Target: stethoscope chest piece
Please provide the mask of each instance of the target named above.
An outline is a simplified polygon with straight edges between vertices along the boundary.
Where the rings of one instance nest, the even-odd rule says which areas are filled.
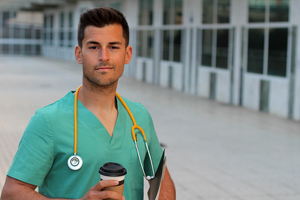
[[[77,155],[75,155],[71,156],[68,160],[68,167],[72,170],[79,170],[82,166],[83,162],[81,157]]]

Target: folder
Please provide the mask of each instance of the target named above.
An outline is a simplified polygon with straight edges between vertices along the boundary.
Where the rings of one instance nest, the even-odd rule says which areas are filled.
[[[148,194],[149,200],[157,200],[159,196],[160,188],[162,180],[164,176],[166,166],[166,162],[165,151],[164,149],[162,157],[160,161],[160,163],[156,172],[155,177],[153,180],[149,181],[150,186],[148,192]]]

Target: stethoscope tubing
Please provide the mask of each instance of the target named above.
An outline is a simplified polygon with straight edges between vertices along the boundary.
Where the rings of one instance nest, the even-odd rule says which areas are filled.
[[[129,115],[132,121],[133,125],[131,129],[131,132],[132,136],[138,156],[139,162],[144,176],[147,180],[151,180],[155,178],[155,174],[151,155],[149,149],[146,136],[143,129],[139,126],[137,124],[134,117],[129,108],[121,96],[117,93],[116,94],[116,95],[121,102],[124,107]],[[78,103],[78,94],[81,87],[81,84],[77,89],[75,93],[74,104],[74,154],[68,160],[68,164],[69,168],[73,170],[77,170],[81,168],[83,162],[80,156],[77,155],[77,145],[78,137],[77,139],[78,131],[77,121]],[[135,133],[135,129],[138,129],[141,133],[143,137],[147,152],[148,153],[153,175],[151,176],[146,176],[146,175],[140,155],[139,149],[137,143],[137,138]],[[79,164],[75,166],[72,165],[72,160],[75,160],[74,159],[78,160]]]

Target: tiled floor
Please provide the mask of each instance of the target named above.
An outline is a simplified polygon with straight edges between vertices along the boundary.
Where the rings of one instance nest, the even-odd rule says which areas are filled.
[[[176,186],[178,200],[291,200],[300,199],[300,123],[243,108],[227,105],[177,92],[126,78],[122,78],[119,85],[118,92],[129,99],[143,103],[152,115],[160,141],[165,145],[168,158],[168,166]],[[70,90],[75,90],[81,83],[81,67],[75,63],[36,57],[14,57],[0,56],[0,153],[0,190],[2,189],[5,179],[5,175],[16,151],[21,136],[30,118],[36,109],[46,105],[62,97]]]

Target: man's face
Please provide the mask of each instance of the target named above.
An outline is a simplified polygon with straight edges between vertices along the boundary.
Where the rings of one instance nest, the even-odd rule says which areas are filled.
[[[114,25],[109,25],[101,28],[93,26],[87,26],[85,29],[85,36],[82,42],[82,48],[76,45],[75,53],[76,59],[78,63],[83,65],[83,82],[87,82],[91,84],[95,84],[99,86],[106,86],[117,85],[118,79],[122,76],[124,69],[124,64],[129,64],[132,54],[132,46],[125,47],[125,40],[123,36],[123,30],[121,25],[116,24]]]

